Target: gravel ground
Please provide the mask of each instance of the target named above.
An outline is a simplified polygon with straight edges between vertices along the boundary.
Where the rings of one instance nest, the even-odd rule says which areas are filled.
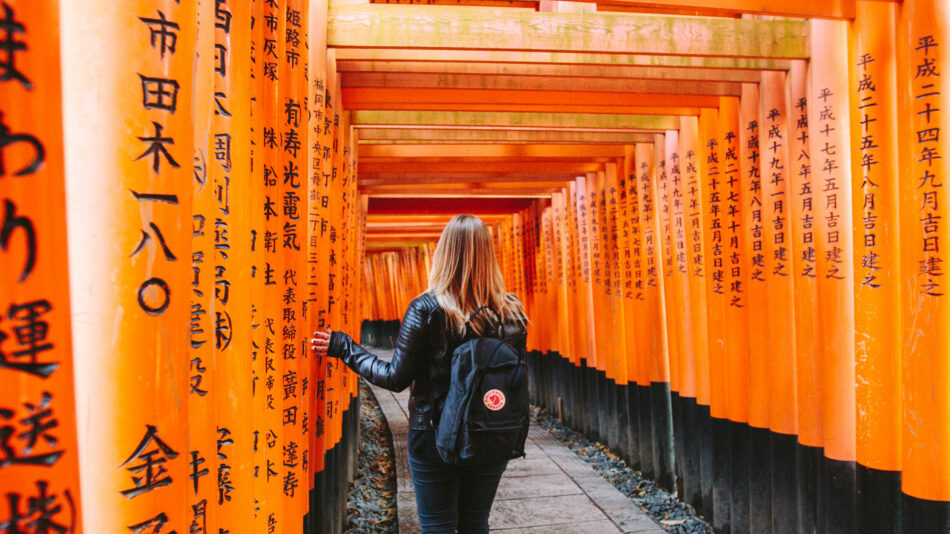
[[[539,408],[532,406],[532,421],[549,431],[554,437],[566,445],[623,493],[644,509],[659,524],[668,532],[676,534],[706,534],[714,532],[712,527],[698,516],[692,507],[678,500],[675,496],[658,488],[653,481],[643,477],[642,473],[633,469],[601,443],[591,441],[579,433],[559,423],[556,418]]]
[[[370,532],[384,534],[398,534],[398,526],[396,493],[395,459],[391,434],[384,417],[371,390],[364,381],[360,379],[360,438],[358,472],[348,492],[346,522],[343,534],[364,534]]]

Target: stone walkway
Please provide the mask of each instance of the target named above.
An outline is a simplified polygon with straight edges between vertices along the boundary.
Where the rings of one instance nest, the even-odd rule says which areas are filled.
[[[510,461],[499,487],[490,518],[491,532],[526,533],[595,534],[623,533],[658,534],[665,532],[645,512],[616,489],[568,448],[556,440],[545,430],[532,425],[525,448],[526,458]],[[406,449],[408,426],[407,406],[409,390],[397,393],[371,386],[392,432],[397,468],[397,500],[400,534],[417,534],[421,532],[417,519],[415,497],[409,471]],[[392,353],[379,353],[385,358]]]

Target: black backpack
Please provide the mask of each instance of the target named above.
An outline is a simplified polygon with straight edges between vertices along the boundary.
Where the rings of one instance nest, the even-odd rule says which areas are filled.
[[[525,456],[524,448],[529,426],[529,403],[527,366],[516,349],[504,340],[503,327],[497,313],[487,305],[474,311],[466,327],[481,310],[489,310],[494,314],[497,337],[476,337],[466,341],[453,351],[449,388],[436,432],[436,446],[443,461],[450,464],[477,464]]]

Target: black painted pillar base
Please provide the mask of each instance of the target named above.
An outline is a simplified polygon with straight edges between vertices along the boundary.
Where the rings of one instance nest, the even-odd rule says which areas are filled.
[[[820,498],[824,504],[824,513],[820,516],[819,531],[838,534],[856,534],[856,463],[849,461],[838,461],[823,456],[821,469]]]
[[[645,476],[652,479],[656,478],[655,444],[656,440],[653,427],[652,402],[652,386],[638,384],[638,414],[639,434],[640,438],[639,443],[641,470]]]
[[[902,512],[901,473],[897,471],[887,471],[870,468],[857,464],[857,485],[859,489],[857,506],[858,532],[864,534],[900,534],[902,527]],[[947,528],[943,533],[950,532]]]
[[[671,399],[669,382],[653,382],[650,387],[652,420],[654,435],[654,458],[656,470],[656,478],[658,487],[672,492],[676,488],[675,463],[673,444],[673,428]]]
[[[799,449],[796,435],[788,435],[771,432],[771,468],[770,472],[772,511],[772,534],[799,534],[798,515],[799,508],[798,497],[797,455]]]
[[[906,494],[902,494],[902,516],[903,534],[950,534],[950,502],[920,499]]]
[[[751,505],[750,501],[751,483],[750,467],[751,441],[750,428],[747,423],[730,422],[731,436],[731,494],[730,521],[733,534],[745,534],[750,532]]]
[[[759,534],[770,534],[772,526],[771,508],[772,504],[770,472],[771,474],[771,431],[766,428],[750,427],[750,454],[748,458],[750,473],[750,531]]]
[[[718,534],[732,534],[730,517],[731,509],[731,486],[732,466],[731,443],[731,423],[728,419],[711,418],[712,463],[713,503],[713,511],[711,523]]]
[[[819,506],[821,505],[819,476],[823,452],[821,448],[799,444],[797,459],[797,481],[798,485],[799,521],[800,532],[807,534],[819,534]]]
[[[714,476],[713,472],[714,464],[712,429],[713,421],[710,414],[710,405],[697,404],[696,408],[697,412],[698,444],[701,482],[702,504],[698,510],[699,514],[706,518],[711,524],[714,519],[714,495],[713,486]]]

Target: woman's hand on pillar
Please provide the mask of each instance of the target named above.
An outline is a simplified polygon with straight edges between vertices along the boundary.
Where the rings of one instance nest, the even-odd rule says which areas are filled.
[[[320,357],[327,357],[331,334],[329,330],[324,331],[315,331],[311,340],[311,348],[315,356]]]

